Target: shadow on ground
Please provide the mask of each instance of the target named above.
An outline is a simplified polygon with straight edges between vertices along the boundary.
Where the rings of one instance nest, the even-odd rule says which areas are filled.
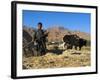
[[[50,49],[52,50],[47,50],[48,53],[51,53],[59,55],[63,53],[64,50],[56,49]]]

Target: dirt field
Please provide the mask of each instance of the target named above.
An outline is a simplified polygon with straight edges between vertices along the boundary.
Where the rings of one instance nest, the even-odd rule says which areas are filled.
[[[68,67],[78,67],[89,66],[91,65],[90,61],[91,63],[90,54],[91,56],[90,52],[90,48],[88,47],[83,47],[81,51],[72,49],[68,50],[63,50],[61,49],[57,50],[59,49],[51,50],[52,49],[48,50],[48,51],[46,55],[42,56],[35,57],[33,56],[27,57],[23,57],[23,63],[22,61],[23,65],[23,69],[33,69],[48,68],[53,68]]]

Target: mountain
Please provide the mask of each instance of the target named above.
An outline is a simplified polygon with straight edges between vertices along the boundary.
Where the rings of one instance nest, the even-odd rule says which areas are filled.
[[[53,42],[57,41],[60,42],[58,41],[62,41],[62,40],[64,36],[64,35],[69,34],[70,34],[71,30],[70,32],[69,30],[64,28],[65,27],[54,27],[56,26],[49,28],[48,31],[49,32],[48,37],[48,41],[55,41]]]
[[[91,38],[91,35],[89,33],[77,31],[73,31],[72,33],[77,35],[81,38],[88,40],[92,39]]]
[[[48,29],[49,33],[48,37],[48,41],[62,41],[64,36],[68,34],[70,35],[75,34],[79,36],[81,38],[88,40],[90,40],[90,34],[88,33],[77,31],[72,31],[63,27],[58,27],[60,26],[56,27],[52,27]]]

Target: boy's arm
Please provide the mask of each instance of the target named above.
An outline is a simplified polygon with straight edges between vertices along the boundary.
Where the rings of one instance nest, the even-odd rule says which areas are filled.
[[[33,36],[32,41],[35,41],[36,39],[36,32],[33,32]]]
[[[45,37],[47,37],[49,33],[47,30],[44,32]]]

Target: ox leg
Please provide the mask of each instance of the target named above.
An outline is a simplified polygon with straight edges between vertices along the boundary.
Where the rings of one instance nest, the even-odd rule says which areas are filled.
[[[81,47],[83,46],[79,46],[79,50],[81,50]]]
[[[75,50],[77,50],[77,46],[75,46]]]
[[[74,47],[71,45],[70,48],[71,49]]]
[[[68,46],[65,42],[64,47],[66,49],[68,49]]]

